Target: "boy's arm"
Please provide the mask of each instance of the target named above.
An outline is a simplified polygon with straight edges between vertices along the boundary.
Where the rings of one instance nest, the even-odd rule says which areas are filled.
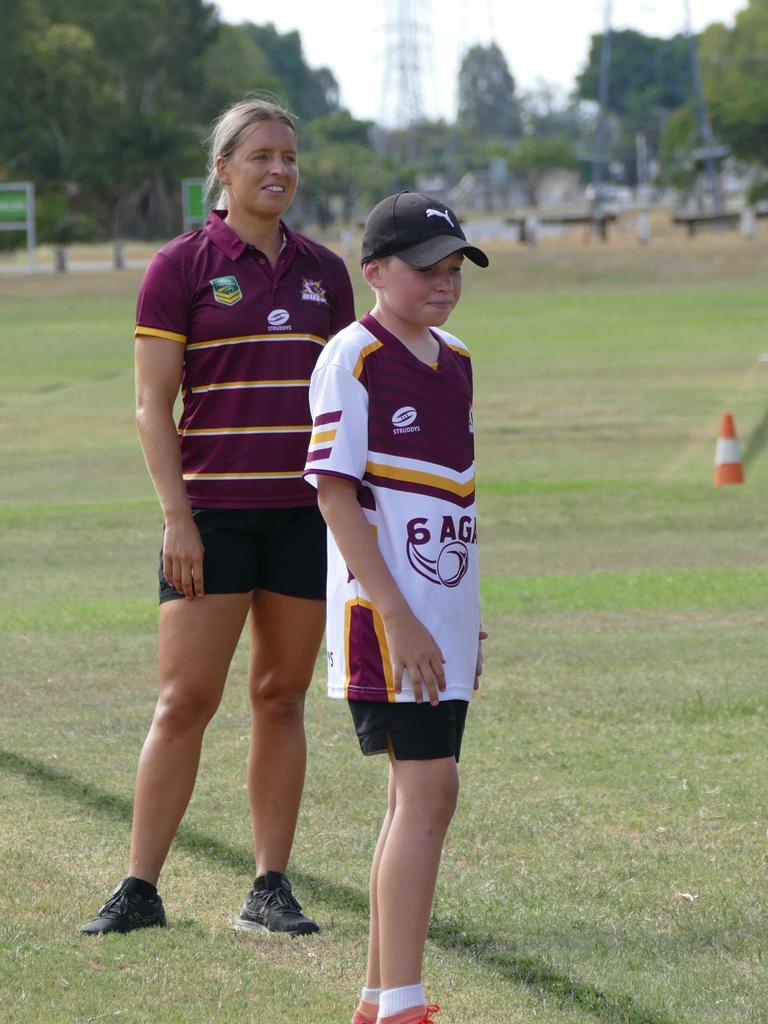
[[[317,483],[319,507],[349,569],[360,582],[383,621],[392,664],[396,692],[401,692],[403,673],[407,670],[417,703],[422,703],[424,687],[431,705],[439,704],[439,695],[446,687],[443,665],[445,659],[431,634],[414,614],[392,576],[382,556],[373,532],[357,500],[357,483],[347,478],[318,474]]]

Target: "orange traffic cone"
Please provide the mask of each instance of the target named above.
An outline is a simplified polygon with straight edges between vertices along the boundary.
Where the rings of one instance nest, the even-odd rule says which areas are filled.
[[[721,418],[720,434],[717,442],[713,482],[715,486],[744,483],[744,476],[740,446],[736,433],[732,414],[724,413]]]

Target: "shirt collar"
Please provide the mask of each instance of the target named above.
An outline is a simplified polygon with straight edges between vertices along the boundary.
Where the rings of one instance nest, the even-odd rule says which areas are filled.
[[[237,260],[248,248],[248,244],[232,231],[224,220],[227,214],[227,210],[211,210],[203,231],[223,255],[232,260]],[[305,252],[310,251],[304,243],[302,237],[294,232],[281,220],[280,224],[283,240],[280,252],[294,246]]]

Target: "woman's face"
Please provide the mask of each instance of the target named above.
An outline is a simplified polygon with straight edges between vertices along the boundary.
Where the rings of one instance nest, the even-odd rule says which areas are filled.
[[[246,130],[230,157],[218,157],[216,163],[217,174],[227,190],[230,210],[268,219],[279,218],[290,205],[294,197],[298,181],[298,166],[295,134],[287,124],[281,121],[264,121]]]

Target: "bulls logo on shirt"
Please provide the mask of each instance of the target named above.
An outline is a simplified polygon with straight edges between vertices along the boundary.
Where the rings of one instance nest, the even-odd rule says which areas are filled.
[[[313,280],[302,278],[301,299],[305,301],[310,301],[320,303],[327,304],[326,292],[322,284],[322,280]]]

